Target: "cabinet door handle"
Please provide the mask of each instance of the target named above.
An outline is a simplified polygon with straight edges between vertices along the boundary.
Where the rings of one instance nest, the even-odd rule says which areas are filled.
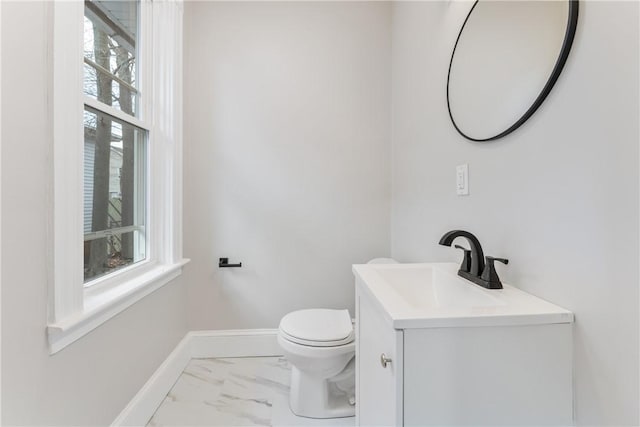
[[[383,368],[386,368],[388,364],[391,364],[392,360],[392,359],[387,357],[383,352],[380,357],[380,362]]]

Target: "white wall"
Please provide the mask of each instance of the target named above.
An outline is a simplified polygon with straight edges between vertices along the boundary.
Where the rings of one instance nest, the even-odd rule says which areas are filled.
[[[460,7],[456,2],[398,2],[393,4],[393,152],[392,255],[401,261],[458,260],[459,252],[436,244],[443,232],[460,227],[478,235],[486,254],[510,258],[510,265],[499,269],[504,280],[575,312],[575,372],[577,424],[582,425],[638,425],[638,366],[638,258],[638,142],[639,138],[638,75],[638,3],[581,1],[579,23],[573,49],[562,75],[546,102],[524,126],[506,138],[487,144],[471,144],[456,133],[447,115],[445,85],[450,53],[460,22],[455,19]],[[455,165],[469,163],[471,195],[467,197],[455,197]]]
[[[52,210],[52,89],[51,37],[52,33],[52,2],[2,2],[2,190],[2,421],[2,425],[106,425],[111,423],[128,402],[166,357],[186,331],[186,316],[184,310],[184,288],[180,280],[170,283],[55,355],[49,356],[45,329],[47,321],[47,285],[52,275],[52,243],[49,238]]]
[[[390,4],[379,2],[188,2],[185,9],[185,256],[193,260],[186,274],[189,296],[190,329],[212,329],[277,327],[280,318],[289,311],[310,307],[353,308],[354,292],[351,265],[389,254],[390,158]],[[217,269],[217,259],[227,255],[231,262],[243,261],[242,269]]]

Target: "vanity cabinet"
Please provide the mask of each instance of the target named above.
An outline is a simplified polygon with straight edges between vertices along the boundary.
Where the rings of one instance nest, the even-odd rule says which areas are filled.
[[[359,298],[356,307],[356,415],[359,425],[367,426],[374,425],[383,425],[387,426],[402,425],[403,385],[403,374],[402,370],[403,356],[403,331],[390,328],[381,314],[371,303]],[[384,367],[382,358],[389,360]],[[358,354],[367,356],[358,358]]]
[[[360,278],[356,278],[356,425],[410,426],[489,425],[493,426],[542,425],[573,425],[572,368],[572,323],[562,323],[478,326],[394,328],[392,317]],[[381,356],[392,360],[383,367]]]

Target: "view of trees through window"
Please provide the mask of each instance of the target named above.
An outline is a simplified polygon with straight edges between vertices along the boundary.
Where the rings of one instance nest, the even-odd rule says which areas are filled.
[[[137,115],[139,94],[136,75],[137,55],[138,1],[114,1],[86,0],[85,5],[84,32],[84,94],[100,103],[85,106],[84,127],[84,271],[85,283],[97,277],[144,259],[146,250],[144,227],[145,219],[145,176],[147,131],[101,110],[100,105],[116,108],[132,118]]]

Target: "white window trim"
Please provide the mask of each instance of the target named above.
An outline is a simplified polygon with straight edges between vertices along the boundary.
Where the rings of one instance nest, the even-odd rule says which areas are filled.
[[[53,213],[49,246],[53,253],[47,330],[51,354],[56,353],[144,297],[180,275],[187,260],[182,258],[182,22],[183,8],[181,0],[154,2],[143,0],[141,8],[141,52],[140,83],[144,85],[140,101],[141,119],[126,119],[150,130],[148,144],[149,161],[148,216],[149,249],[147,259],[94,281],[92,286],[85,288],[82,269],[83,259],[83,116],[84,103],[98,102],[83,96],[83,34],[84,2],[54,2],[53,55]],[[122,113],[116,110],[113,115],[117,117]]]

